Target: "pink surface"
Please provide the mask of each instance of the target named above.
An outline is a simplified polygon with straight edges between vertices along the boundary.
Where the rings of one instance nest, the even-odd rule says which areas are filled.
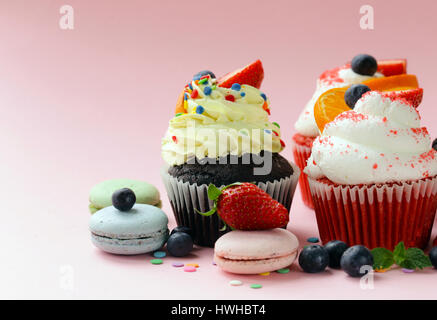
[[[314,90],[315,79],[324,69],[342,64],[357,53],[366,52],[381,58],[407,57],[409,71],[418,75],[425,94],[421,110],[423,121],[433,136],[437,136],[435,83],[437,47],[435,40],[437,1],[365,1],[375,8],[375,30],[363,31],[359,27],[361,1],[266,1],[260,5],[250,1],[222,1],[212,4],[206,1],[69,1],[75,10],[75,30],[61,30],[58,25],[62,1],[0,1],[0,120],[2,220],[0,227],[2,255],[0,266],[0,298],[199,298],[263,299],[346,298],[436,298],[437,273],[430,269],[409,275],[398,270],[376,275],[373,290],[361,290],[357,279],[348,278],[342,271],[329,271],[315,275],[303,274],[295,264],[291,273],[266,276],[240,276],[223,273],[211,264],[212,249],[198,249],[188,258],[164,258],[164,265],[151,265],[149,256],[123,257],[108,255],[93,247],[89,239],[87,201],[89,188],[101,180],[118,177],[144,179],[159,186],[172,227],[175,225],[159,175],[160,159],[160,139],[165,131],[180,89],[195,72],[207,68],[220,75],[260,58],[267,73],[262,87],[272,102],[272,120],[282,124],[284,140],[289,142],[284,155],[291,159],[291,141],[294,121]],[[295,195],[290,228],[304,244],[307,237],[317,235],[314,214],[301,203],[300,194]],[[174,261],[199,263],[200,267],[193,274],[171,266]],[[232,287],[227,282],[232,279],[242,279],[244,286]],[[250,283],[262,283],[262,290],[249,289]]]

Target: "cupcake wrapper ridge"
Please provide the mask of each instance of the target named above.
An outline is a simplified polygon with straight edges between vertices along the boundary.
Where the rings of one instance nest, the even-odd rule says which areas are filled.
[[[301,174],[299,178],[299,184],[301,192],[302,199],[305,205],[310,208],[314,210],[314,205],[313,203],[307,175],[303,171],[307,164],[307,160],[311,155],[311,148],[304,145],[300,145],[293,140],[292,141],[292,149],[295,162],[299,167],[301,171]]]

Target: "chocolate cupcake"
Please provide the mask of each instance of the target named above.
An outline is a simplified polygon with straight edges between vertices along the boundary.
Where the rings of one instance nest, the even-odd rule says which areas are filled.
[[[208,71],[195,75],[193,80],[186,86],[178,101],[175,117],[170,121],[169,127],[162,141],[162,156],[167,164],[162,170],[162,175],[178,225],[191,227],[195,232],[195,244],[212,247],[217,239],[227,230],[222,230],[223,225],[217,215],[207,217],[200,215],[196,211],[207,212],[212,206],[212,202],[208,199],[207,190],[209,183],[218,187],[237,182],[253,182],[272,196],[289,210],[300,173],[299,169],[279,154],[285,146],[281,139],[279,124],[269,122],[270,104],[265,94],[255,87],[260,85],[263,76],[262,63],[258,61],[217,82],[213,73]]]

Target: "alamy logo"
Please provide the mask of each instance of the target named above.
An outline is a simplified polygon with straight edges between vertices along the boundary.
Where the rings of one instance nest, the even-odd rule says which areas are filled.
[[[74,10],[72,6],[68,5],[64,5],[62,6],[61,6],[59,11],[62,15],[60,18],[59,23],[59,27],[63,30],[73,30],[74,28]]]
[[[370,5],[364,5],[360,7],[360,14],[362,14],[361,18],[359,23],[362,30],[373,30],[374,28],[374,8]]]
[[[67,291],[73,291],[74,289],[74,270],[73,266],[69,265],[61,265],[59,269],[59,283],[60,289]]]

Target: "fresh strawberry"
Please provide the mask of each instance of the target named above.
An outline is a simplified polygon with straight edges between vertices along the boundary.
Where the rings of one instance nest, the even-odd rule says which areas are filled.
[[[423,94],[423,89],[421,88],[414,88],[416,89],[412,89],[397,91],[390,91],[382,92],[382,95],[391,99],[391,100],[404,99],[408,101],[413,107],[417,108],[420,104],[422,102]]]
[[[378,65],[378,67],[377,71],[381,73],[385,76],[390,76],[404,74],[406,73],[407,66],[407,62],[406,59],[397,59],[393,60],[379,60],[377,61]]]
[[[199,213],[206,216],[209,216],[217,212],[224,223],[233,229],[244,230],[261,230],[277,228],[286,226],[289,220],[289,214],[286,208],[281,204],[270,197],[270,195],[252,183],[236,183],[219,189],[210,183],[208,189],[208,197],[214,201],[214,208],[208,212],[204,213]]]
[[[233,72],[229,73],[222,77],[218,81],[218,85],[221,87],[229,88],[235,83],[250,85],[259,89],[261,85],[262,81],[264,77],[264,72],[262,64],[260,60],[258,60],[244,67]]]

